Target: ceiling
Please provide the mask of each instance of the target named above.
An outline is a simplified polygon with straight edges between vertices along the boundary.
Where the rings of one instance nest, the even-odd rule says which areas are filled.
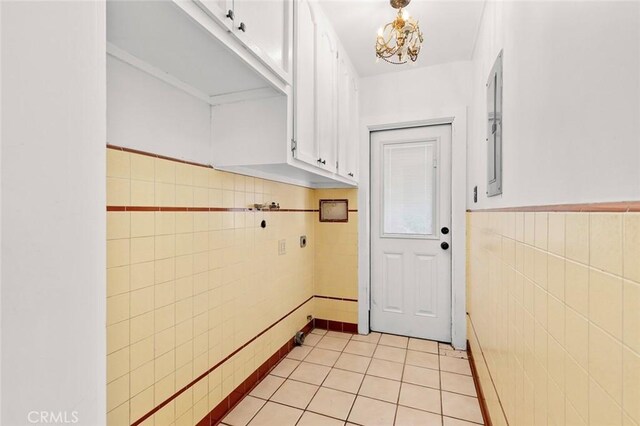
[[[331,22],[359,75],[363,77],[401,70],[414,67],[420,67],[471,59],[484,5],[484,0],[412,0],[407,9],[414,18],[418,20],[424,36],[423,46],[416,64],[394,65],[381,60],[376,63],[375,50],[375,41],[378,28],[394,19],[396,12],[390,5],[388,0],[320,0],[320,4]]]

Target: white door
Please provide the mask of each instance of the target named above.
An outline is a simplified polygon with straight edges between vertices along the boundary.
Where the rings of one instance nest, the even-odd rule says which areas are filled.
[[[451,125],[441,125],[374,132],[371,135],[371,308],[370,316],[371,330],[447,342],[451,341],[451,218]]]

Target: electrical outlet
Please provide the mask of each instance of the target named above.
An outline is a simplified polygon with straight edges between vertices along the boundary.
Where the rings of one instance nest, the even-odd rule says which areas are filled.
[[[278,241],[278,254],[281,255],[285,255],[286,253],[286,239],[283,239]]]

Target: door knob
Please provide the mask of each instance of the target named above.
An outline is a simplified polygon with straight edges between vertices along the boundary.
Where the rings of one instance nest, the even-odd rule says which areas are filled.
[[[246,24],[245,26],[244,22],[241,22],[238,28],[240,30],[243,32],[247,31],[246,30]]]
[[[232,20],[234,20],[234,11],[230,9],[227,14],[226,17]]]
[[[441,245],[440,245],[443,250],[447,250],[449,248],[449,244],[446,242],[442,242]]]
[[[445,227],[442,227],[441,229],[441,233],[445,235],[449,233],[449,228]]]

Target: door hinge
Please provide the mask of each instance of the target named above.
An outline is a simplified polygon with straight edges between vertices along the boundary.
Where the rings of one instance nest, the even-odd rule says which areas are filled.
[[[291,148],[292,154],[296,154],[295,153],[297,149],[297,141],[295,139],[291,139]]]

